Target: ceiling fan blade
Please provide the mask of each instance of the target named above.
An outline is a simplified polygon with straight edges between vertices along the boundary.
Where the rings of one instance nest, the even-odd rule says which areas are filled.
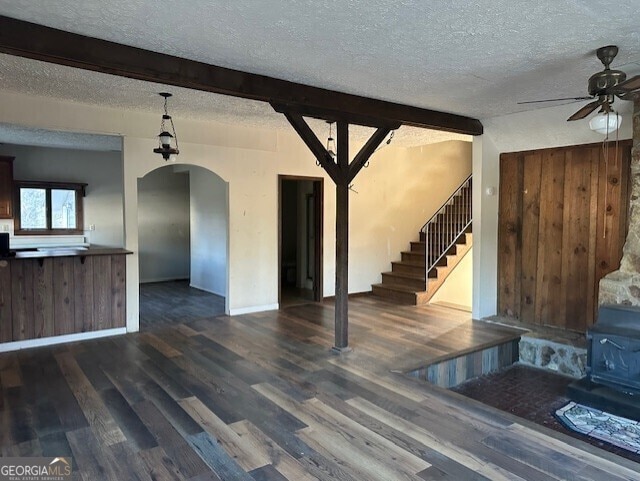
[[[539,100],[529,101],[517,102],[518,105],[527,104],[539,103],[548,102],[558,101],[571,100],[577,100],[575,101],[593,99],[593,97],[591,96],[582,96],[584,97],[579,97],[559,98],[551,99]]]
[[[622,93],[617,93],[615,94],[619,99],[627,101],[633,101],[635,96],[636,92],[632,91],[628,92]]]
[[[640,89],[640,75],[637,75],[611,88],[607,91],[608,93],[619,94],[617,93],[624,94]]]
[[[606,102],[606,96],[602,100],[598,100],[591,102],[580,109],[567,119],[569,121],[579,120],[584,118],[600,106]]]

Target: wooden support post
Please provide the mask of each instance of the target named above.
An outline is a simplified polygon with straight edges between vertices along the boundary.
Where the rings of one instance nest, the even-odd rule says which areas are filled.
[[[335,304],[335,343],[334,350],[342,352],[348,348],[348,264],[349,224],[349,151],[348,124],[338,120],[337,125],[337,163],[340,174],[339,182],[336,183],[336,263]]]
[[[347,182],[336,185],[336,257],[335,306],[335,343],[334,350],[341,352],[348,348],[348,253],[349,231],[348,221],[349,211],[349,190]]]
[[[400,123],[390,123],[379,120],[383,126],[379,127],[354,158],[353,162],[349,164],[349,122],[344,119],[337,119],[337,162],[335,162],[307,124],[301,114],[294,108],[290,108],[280,105],[273,105],[274,109],[284,114],[290,123],[314,155],[320,164],[336,184],[336,259],[335,308],[335,344],[332,350],[342,353],[350,350],[348,336],[348,277],[349,235],[349,185],[363,167],[379,145],[390,131],[399,127]],[[323,111],[318,111],[316,116],[320,117]]]

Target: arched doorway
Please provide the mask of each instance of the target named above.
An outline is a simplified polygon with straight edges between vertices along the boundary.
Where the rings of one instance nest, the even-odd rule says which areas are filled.
[[[228,184],[211,171],[199,166],[170,164],[153,170],[138,180],[138,213],[140,305],[140,328],[147,329],[168,323],[193,321],[225,313],[228,290]]]

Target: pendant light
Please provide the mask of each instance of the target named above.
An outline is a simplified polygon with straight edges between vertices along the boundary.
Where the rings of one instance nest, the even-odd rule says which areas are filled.
[[[168,98],[173,95],[170,93],[163,92],[158,94],[164,98],[164,113],[162,117],[160,128],[160,133],[158,136],[159,142],[159,146],[152,151],[161,155],[166,161],[170,160],[175,163],[176,157],[179,153],[178,146],[178,141],[172,117],[168,113],[167,106]],[[171,128],[171,132],[168,131],[165,122],[169,123]],[[171,146],[173,141],[175,143],[175,147]]]
[[[329,136],[327,140],[327,145],[326,147],[327,151],[332,158],[336,158],[336,147],[334,138],[332,136],[332,126],[333,122],[327,121],[328,124],[329,122]]]
[[[599,113],[589,121],[589,126],[591,130],[603,135],[607,135],[619,129],[622,122],[622,116],[617,113],[612,109],[606,111],[602,111]]]

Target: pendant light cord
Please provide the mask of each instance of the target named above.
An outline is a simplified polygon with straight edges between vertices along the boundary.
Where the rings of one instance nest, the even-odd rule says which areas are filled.
[[[605,166],[605,182],[604,205],[605,207],[603,215],[603,238],[606,238],[607,230],[607,225],[606,218],[608,210],[609,184],[609,113],[607,110],[607,133],[602,145],[602,149]],[[614,167],[618,167],[619,145],[619,127],[616,131],[614,158]]]

